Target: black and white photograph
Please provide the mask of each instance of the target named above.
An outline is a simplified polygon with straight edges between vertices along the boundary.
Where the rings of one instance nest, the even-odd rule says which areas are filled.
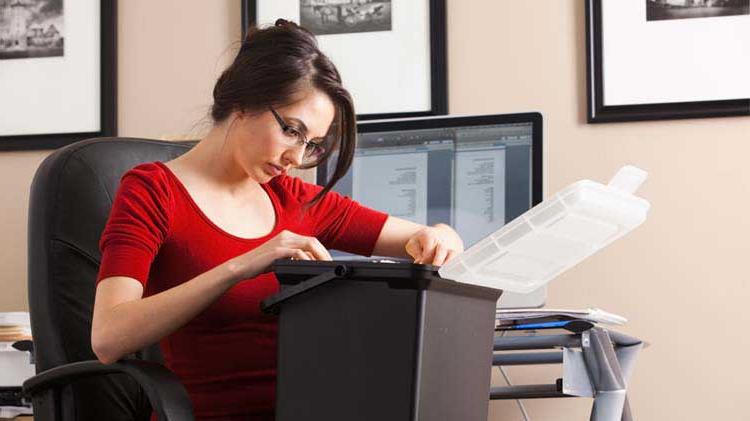
[[[115,20],[116,0],[0,0],[0,75],[2,82],[0,90],[0,150],[22,150],[53,149],[85,138],[110,135],[116,132],[116,27]]]
[[[682,13],[682,20],[655,22],[645,19],[652,1],[586,0],[586,34],[588,100],[587,121],[593,123],[665,119],[740,116],[750,115],[750,86],[747,82],[750,69],[750,15],[745,14],[723,17],[698,19],[685,17],[695,8],[709,11],[714,8],[735,7],[749,0],[700,2],[692,1],[688,7],[684,0],[677,6],[677,0],[668,0],[672,5],[667,8],[664,0],[660,0],[661,7]]]
[[[273,24],[280,18],[295,22],[316,35],[319,46],[336,64],[345,85],[354,99],[357,118],[361,120],[447,114],[446,35],[446,0],[242,0],[242,26],[243,32],[254,26],[262,27]]]
[[[57,57],[64,56],[64,17],[63,0],[0,0],[0,60],[11,59],[47,57]]]
[[[319,35],[387,31],[391,31],[391,0],[299,0],[300,6],[300,24],[315,34]]]
[[[646,17],[647,21],[700,18],[709,18],[727,16],[746,15],[750,14],[750,0],[646,0],[647,12]]]

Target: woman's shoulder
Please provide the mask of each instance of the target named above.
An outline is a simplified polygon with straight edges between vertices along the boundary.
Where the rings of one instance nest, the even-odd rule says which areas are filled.
[[[121,178],[121,181],[131,177],[146,180],[162,182],[167,180],[167,173],[168,169],[164,163],[156,161],[152,162],[148,162],[139,164],[126,171]]]
[[[124,175],[125,176],[135,174],[152,178],[159,177],[164,174],[166,170],[166,166],[164,163],[157,161],[151,162],[146,162],[136,165],[128,170]]]
[[[268,183],[271,188],[277,192],[277,194],[295,198],[300,201],[304,202],[315,196],[323,187],[307,182],[299,177],[286,175],[280,175],[275,177]]]
[[[120,180],[120,190],[126,191],[132,193],[160,193],[166,198],[169,194],[170,189],[169,171],[164,163],[157,161],[138,164],[124,173]]]

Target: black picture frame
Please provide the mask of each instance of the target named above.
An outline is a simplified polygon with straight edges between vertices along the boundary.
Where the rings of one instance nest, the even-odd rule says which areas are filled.
[[[39,150],[49,150],[58,148],[87,138],[113,136],[117,135],[117,0],[100,0],[100,7],[100,79],[101,83],[100,96],[100,130],[96,132],[66,133],[55,133],[30,135],[0,136],[0,151]]]
[[[429,3],[430,67],[431,80],[430,82],[431,106],[429,110],[414,112],[403,112],[358,114],[357,119],[362,120],[387,119],[444,115],[448,114],[447,64],[446,13],[446,0],[424,0]],[[257,0],[241,0],[242,30],[243,39],[249,27],[257,24]]]
[[[619,122],[654,120],[699,118],[735,116],[750,116],[750,99],[715,100],[686,102],[654,103],[627,105],[606,105],[604,95],[603,63],[602,18],[602,0],[586,0],[586,38],[587,98],[587,123],[596,123]]]

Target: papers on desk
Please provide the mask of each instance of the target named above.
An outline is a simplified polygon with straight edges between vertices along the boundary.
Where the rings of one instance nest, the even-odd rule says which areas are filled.
[[[599,324],[621,325],[627,322],[626,318],[603,310],[598,308],[590,308],[581,310],[561,309],[498,309],[496,313],[496,325],[515,324],[543,320],[583,320]]]
[[[31,340],[31,334],[29,312],[0,312],[0,387],[2,391],[0,395],[0,419],[13,418],[19,415],[31,415],[32,411],[31,403],[23,398],[21,385],[23,381],[35,374],[35,367],[28,352],[21,351],[13,346],[19,341]]]
[[[0,419],[13,419],[21,415],[33,415],[33,410],[29,403],[29,406],[0,406]]]
[[[29,313],[25,312],[7,312],[5,313],[0,313],[0,342],[13,342],[23,340],[31,340],[31,333]]]

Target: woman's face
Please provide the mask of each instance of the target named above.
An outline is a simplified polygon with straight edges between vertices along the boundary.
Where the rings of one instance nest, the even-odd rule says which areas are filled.
[[[230,132],[230,139],[234,160],[248,176],[260,183],[266,183],[274,177],[285,173],[303,163],[305,145],[299,143],[293,132],[283,130],[282,126],[269,109],[259,113],[238,115]],[[335,115],[335,106],[327,95],[318,90],[312,90],[300,100],[290,105],[274,109],[285,124],[302,133],[307,140],[316,143],[323,142]]]

